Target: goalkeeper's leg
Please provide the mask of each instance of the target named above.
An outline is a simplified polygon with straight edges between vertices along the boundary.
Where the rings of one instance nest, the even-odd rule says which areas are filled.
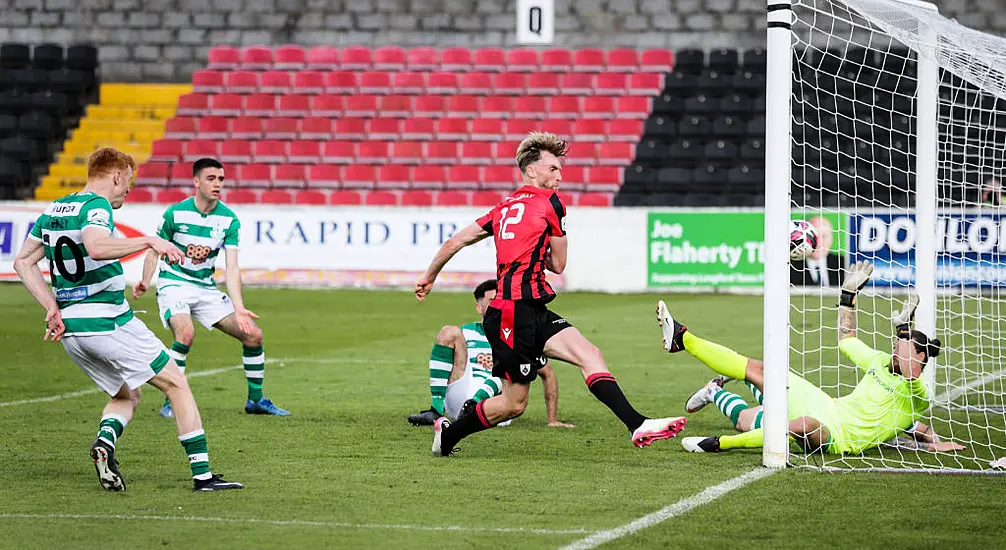
[[[761,415],[759,410],[756,423],[752,423],[748,431],[738,434],[734,434],[715,437],[687,437],[682,440],[682,445],[685,450],[698,453],[705,452],[718,452],[732,449],[751,448],[761,448],[763,444],[763,429],[761,425]],[[812,417],[805,416],[791,420],[789,424],[789,434],[804,451],[809,453],[821,451],[825,449],[830,440],[830,433],[827,427]]]

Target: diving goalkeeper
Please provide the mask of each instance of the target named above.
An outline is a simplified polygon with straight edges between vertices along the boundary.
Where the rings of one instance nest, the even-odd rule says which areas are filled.
[[[839,348],[863,373],[852,394],[835,399],[797,374],[790,372],[788,400],[789,436],[806,452],[824,452],[832,454],[861,453],[904,433],[910,435],[923,449],[933,451],[951,451],[965,448],[952,442],[942,442],[932,429],[919,421],[930,405],[930,398],[921,375],[930,358],[939,355],[941,342],[910,328],[919,299],[916,295],[910,296],[901,311],[892,319],[898,330],[892,354],[873,349],[856,337],[855,307],[857,294],[867,283],[873,270],[870,262],[860,262],[851,266],[843,284],[839,313]],[[690,452],[716,452],[740,448],[760,448],[763,444],[762,416],[763,364],[724,347],[695,336],[671,316],[664,301],[659,301],[657,309],[658,319],[663,331],[665,349],[672,353],[686,350],[721,375],[691,396],[686,403],[686,410],[693,413],[711,402],[729,418],[739,434],[716,437],[686,437],[681,444]],[[730,379],[745,380],[760,405],[752,408],[739,396],[724,390],[723,385]]]

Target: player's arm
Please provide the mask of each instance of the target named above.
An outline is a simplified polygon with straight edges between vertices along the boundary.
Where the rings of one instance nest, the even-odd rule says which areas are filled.
[[[25,241],[13,263],[13,267],[18,276],[31,295],[43,308],[46,312],[47,331],[43,339],[47,340],[51,337],[53,341],[59,341],[65,331],[58,305],[53,294],[43,276],[38,264],[44,257],[44,244],[33,235]]]
[[[153,275],[157,267],[159,256],[154,250],[148,250],[145,254],[141,280],[134,285],[132,295],[134,299],[138,298],[148,290],[152,280]]]
[[[851,265],[842,285],[842,290],[839,308],[839,341],[856,337],[857,328],[855,310],[858,293],[867,283],[873,270],[873,266],[870,262],[862,261]]]
[[[563,273],[566,266],[568,245],[568,237],[564,236],[554,236],[550,238],[550,251],[546,258],[546,268],[554,273],[559,274]]]
[[[547,365],[537,371],[540,377],[541,377],[547,416],[547,425],[550,427],[555,427],[574,428],[573,424],[566,423],[559,420],[557,415],[558,399],[558,380],[551,365]]]
[[[147,236],[131,238],[114,238],[109,229],[95,226],[87,226],[82,232],[82,240],[90,258],[94,260],[105,260],[120,259],[134,253],[149,249],[156,253],[159,257],[163,257],[170,263],[178,263],[183,257],[181,251],[169,242],[155,236]]]
[[[481,241],[490,236],[492,233],[477,223],[473,223],[455,234],[440,247],[427,269],[416,284],[415,293],[418,300],[423,301],[426,295],[430,292],[437,277],[445,265],[463,248]]]
[[[947,452],[966,449],[967,447],[951,441],[942,441],[933,428],[921,422],[916,422],[912,428],[906,431],[915,441],[922,444],[923,449],[935,452]]]
[[[247,333],[252,331],[254,324],[250,319],[257,319],[260,317],[253,312],[245,308],[243,301],[241,273],[238,261],[238,248],[229,247],[225,249],[225,260],[226,264],[225,275],[225,280],[228,293],[235,309],[235,314],[238,326],[242,331]]]

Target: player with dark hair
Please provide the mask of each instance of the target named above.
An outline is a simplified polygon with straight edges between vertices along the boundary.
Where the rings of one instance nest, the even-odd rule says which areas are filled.
[[[523,176],[524,185],[505,198],[488,213],[450,238],[439,250],[416,285],[415,295],[422,302],[431,291],[437,276],[450,259],[463,248],[492,236],[496,246],[498,291],[485,313],[484,326],[494,357],[493,375],[503,379],[502,393],[475,406],[475,414],[463,415],[453,423],[447,418],[440,418],[434,424],[433,456],[448,456],[462,438],[521,415],[526,408],[530,385],[548,357],[563,360],[579,367],[590,391],[622,421],[630,432],[633,444],[641,448],[657,440],[673,437],[683,429],[686,421],[683,417],[649,419],[634,409],[609,371],[599,350],[565,319],[549,310],[546,306],[556,295],[545,276],[545,269],[560,274],[565,270],[568,246],[565,227],[565,209],[556,192],[562,179],[560,158],[566,155],[567,144],[552,134],[533,132],[518,146],[516,160]]]
[[[184,255],[183,261],[177,264],[161,263],[158,277],[157,298],[162,324],[173,332],[174,339],[169,352],[183,373],[194,338],[194,318],[209,330],[216,328],[240,341],[243,347],[242,357],[248,392],[244,410],[249,414],[289,415],[289,411],[279,408],[263,395],[265,357],[262,345],[263,333],[254,321],[259,316],[244,307],[238,255],[240,222],[234,212],[220,200],[225,178],[223,166],[217,159],[201,158],[193,164],[194,196],[171,206],[164,213],[157,234],[175,245]],[[134,286],[133,297],[138,299],[149,287],[159,259],[156,254],[148,253],[144,262],[142,280]],[[215,271],[216,259],[221,249],[225,250],[227,294],[219,291],[212,277]],[[172,417],[172,405],[166,401],[162,406],[161,416]]]
[[[839,313],[839,348],[864,373],[852,394],[835,399],[797,374],[790,372],[788,380],[788,434],[806,452],[826,452],[832,454],[858,453],[882,444],[903,433],[909,434],[926,449],[934,451],[951,451],[965,448],[952,442],[942,442],[932,429],[918,421],[930,406],[929,396],[921,375],[930,358],[938,356],[941,346],[940,341],[910,327],[919,298],[912,294],[893,320],[898,333],[891,354],[873,349],[856,337],[855,303],[858,292],[866,285],[874,267],[868,261],[852,265],[844,281]],[[671,316],[664,301],[657,305],[658,321],[662,328],[665,349],[672,353],[686,350],[720,375],[689,398],[686,403],[687,412],[695,412],[712,402],[741,433],[717,437],[687,437],[682,440],[683,447],[690,452],[717,452],[738,448],[757,448],[763,445],[762,416],[763,364],[695,335]],[[739,396],[723,389],[724,383],[730,379],[745,380],[760,406],[751,407]]]
[[[501,393],[502,380],[492,375],[493,357],[491,348],[480,321],[459,326],[445,326],[439,331],[429,359],[431,405],[429,409],[406,417],[409,423],[418,426],[433,425],[438,418],[445,416],[453,420],[471,411],[480,402]],[[558,382],[550,365],[538,370],[543,382],[548,426],[573,428],[573,425],[559,421],[557,416]],[[479,284],[474,290],[475,306],[480,320],[496,295],[497,280],[491,279]]]

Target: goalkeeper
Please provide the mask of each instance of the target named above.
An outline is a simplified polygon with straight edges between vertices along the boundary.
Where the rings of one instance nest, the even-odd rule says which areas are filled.
[[[870,262],[860,262],[851,266],[843,284],[839,313],[839,348],[864,373],[852,394],[836,399],[796,374],[789,372],[788,395],[789,436],[806,452],[826,452],[832,454],[859,453],[907,432],[924,449],[934,451],[951,451],[965,448],[952,442],[941,442],[933,430],[919,421],[931,403],[921,375],[930,358],[939,355],[941,342],[910,328],[919,297],[911,295],[900,312],[893,319],[898,331],[892,354],[873,349],[856,337],[855,303],[858,292],[866,285],[873,270]],[[741,433],[717,437],[689,437],[682,440],[683,447],[690,452],[716,452],[740,448],[760,448],[763,444],[762,416],[763,364],[724,347],[697,337],[672,318],[664,302],[660,300],[657,310],[664,337],[664,348],[671,353],[686,350],[721,375],[691,396],[686,403],[686,411],[694,412],[713,402]],[[760,405],[752,408],[739,396],[723,389],[724,383],[731,379],[745,380]]]

